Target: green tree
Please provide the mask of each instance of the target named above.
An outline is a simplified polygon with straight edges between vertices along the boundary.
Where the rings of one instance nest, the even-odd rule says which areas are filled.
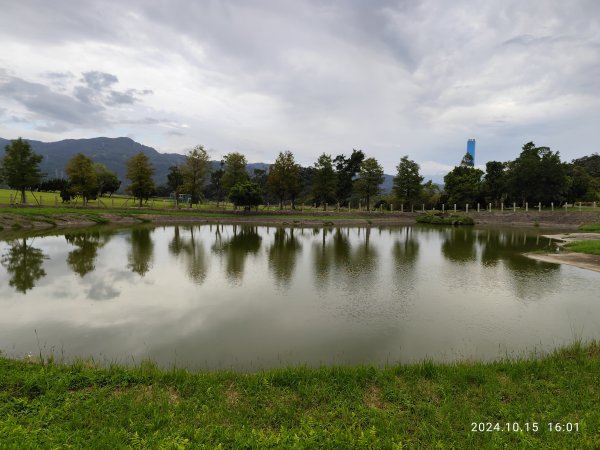
[[[218,169],[211,172],[210,177],[210,182],[208,187],[209,193],[217,202],[217,208],[220,202],[224,200],[224,189],[222,181],[224,173],[224,160],[220,160],[220,164]]]
[[[540,202],[547,204],[553,201],[564,201],[568,188],[568,180],[565,166],[561,163],[559,153],[553,152],[547,147],[536,147],[532,141],[524,145],[521,153],[518,158],[508,164],[507,183],[509,192],[513,198],[520,198],[524,204],[527,201],[534,203]]]
[[[484,174],[482,170],[464,165],[457,166],[444,177],[445,188],[445,193],[450,204],[457,204],[461,205],[474,203],[481,198],[482,186],[482,178]]]
[[[229,193],[233,186],[239,183],[243,183],[249,181],[249,176],[246,170],[247,162],[245,156],[239,153],[234,152],[228,154],[224,157],[225,165],[224,173],[222,179],[222,184],[225,192]]]
[[[506,165],[504,163],[496,161],[488,161],[486,164],[486,171],[484,179],[484,189],[486,197],[498,207],[503,198],[506,191],[506,174],[505,169]]]
[[[184,185],[184,176],[179,166],[174,165],[169,168],[169,171],[167,177],[167,184],[171,191],[175,196],[176,207],[179,208],[179,196]]]
[[[256,184],[249,181],[245,181],[235,184],[230,190],[229,197],[235,206],[243,206],[248,210],[259,205],[262,201],[260,190],[260,187]]]
[[[353,149],[352,153],[348,159],[343,154],[337,156],[334,160],[338,180],[337,181],[337,198],[342,204],[346,204],[350,201],[354,188],[354,181],[356,176],[360,170],[361,165],[364,160],[365,156],[362,150]]]
[[[415,204],[421,197],[423,177],[419,173],[420,167],[416,162],[409,159],[407,155],[402,157],[397,167],[397,174],[393,181],[393,191],[397,200],[400,204]]]
[[[206,177],[209,171],[209,156],[205,149],[200,145],[198,145],[186,155],[186,160],[182,170],[184,178],[184,190],[191,194],[192,203],[199,203]]]
[[[319,158],[313,167],[315,168],[312,180],[312,192],[315,200],[318,204],[322,204],[325,209],[325,203],[334,202],[336,197],[338,179],[334,170],[332,156],[324,153]]]
[[[360,167],[359,178],[356,180],[355,185],[358,192],[362,197],[366,198],[367,211],[370,209],[370,201],[371,197],[378,195],[380,191],[380,185],[384,179],[383,169],[379,164],[375,158],[367,158],[362,163]]]
[[[0,177],[10,188],[21,191],[21,203],[26,203],[26,190],[31,189],[41,182],[42,176],[39,167],[43,157],[33,152],[29,143],[21,138],[18,138],[5,146],[5,155],[0,164]]]
[[[147,155],[140,151],[126,162],[127,171],[126,172],[126,178],[130,180],[131,184],[126,189],[130,194],[139,199],[139,206],[142,207],[142,201],[149,198],[152,194],[155,188],[154,179],[153,181],[154,170]]]
[[[70,193],[74,196],[81,195],[84,207],[90,198],[94,198],[98,192],[98,182],[96,169],[92,160],[82,153],[78,153],[71,158],[67,163],[65,167],[65,171],[69,178],[69,187]]]
[[[108,169],[104,164],[100,163],[94,163],[94,169],[96,173],[96,176],[98,188],[98,197],[107,193],[109,193],[111,197],[115,191],[119,189],[121,182],[118,178],[116,173]]]
[[[463,157],[460,164],[461,166],[470,167],[474,167],[474,162],[473,158],[471,154],[467,152]]]
[[[572,203],[579,201],[594,201],[598,200],[598,191],[600,188],[600,179],[596,179],[590,175],[586,169],[582,166],[571,164],[567,164],[568,182],[567,201]]]
[[[429,206],[433,206],[437,205],[440,201],[441,197],[441,190],[438,185],[437,185],[431,180],[423,184],[422,187],[420,199],[423,203]]]
[[[284,200],[289,197],[292,203],[292,209],[294,209],[294,204],[295,198],[301,189],[300,166],[296,163],[292,152],[287,151],[285,152],[280,152],[274,164],[270,168],[267,180],[267,189],[277,197],[279,201],[279,206],[282,210]]]

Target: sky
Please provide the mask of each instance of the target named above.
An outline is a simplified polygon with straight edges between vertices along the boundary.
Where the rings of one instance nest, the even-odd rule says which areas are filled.
[[[244,152],[249,162],[273,162],[280,151],[292,150],[298,163],[312,166],[321,153],[349,155],[355,148],[375,157],[390,175],[404,154],[418,162],[425,177],[440,177],[461,161],[469,138],[477,139],[476,165],[483,166],[487,160],[507,161],[517,157],[524,143],[531,141],[559,152],[565,161],[600,151],[600,2],[596,0],[485,0],[336,1],[332,0],[78,0],[0,0],[0,137],[11,139],[21,137],[45,141],[102,136],[126,136],[163,152],[185,153],[196,145],[204,145],[213,160],[233,151]]]

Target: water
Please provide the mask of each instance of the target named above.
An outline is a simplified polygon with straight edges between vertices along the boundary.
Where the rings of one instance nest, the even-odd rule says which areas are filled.
[[[460,359],[486,360],[546,351],[578,339],[600,338],[600,274],[573,267],[539,262],[522,257],[522,252],[553,249],[553,244],[536,230],[409,227],[300,229],[230,225],[206,225],[156,228],[98,229],[35,237],[24,236],[0,242],[0,351],[10,356],[49,354],[66,361],[76,357],[92,358],[99,363],[136,363],[148,357],[164,367],[252,370],[290,365],[351,364],[360,363],[381,365],[427,359],[445,361]]]

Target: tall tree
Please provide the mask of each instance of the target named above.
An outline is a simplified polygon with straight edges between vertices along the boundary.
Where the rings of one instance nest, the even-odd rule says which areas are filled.
[[[334,170],[332,156],[324,153],[318,158],[318,159],[314,166],[315,168],[312,180],[312,190],[315,201],[320,204],[325,208],[325,203],[334,202],[336,197],[338,179]]]
[[[9,187],[20,191],[21,195],[21,203],[26,203],[26,190],[31,189],[41,182],[42,176],[39,167],[43,157],[33,152],[29,143],[21,138],[18,138],[5,146],[5,155],[0,164],[0,177]]]
[[[246,170],[247,162],[245,156],[236,152],[227,154],[224,158],[225,164],[224,173],[222,179],[222,184],[225,192],[229,193],[230,189],[235,185],[249,180],[249,176]]]
[[[210,177],[210,182],[208,187],[210,194],[216,199],[218,208],[219,202],[223,201],[224,197],[224,189],[223,185],[222,180],[224,173],[224,160],[220,160],[220,164],[218,169],[211,172]]]
[[[484,174],[482,170],[464,165],[457,166],[444,177],[445,191],[449,204],[459,204],[461,205],[475,203],[480,199],[483,187],[482,184],[482,178]]]
[[[262,197],[260,191],[260,187],[255,183],[248,181],[239,182],[230,189],[229,197],[235,206],[244,206],[248,211],[253,207],[257,207],[262,201]]]
[[[393,182],[393,190],[396,198],[400,204],[415,204],[420,198],[422,190],[422,183],[424,178],[419,173],[420,167],[416,162],[409,159],[407,155],[402,157],[397,167],[397,174]]]
[[[356,180],[355,185],[358,192],[366,199],[367,209],[368,211],[370,208],[370,201],[371,197],[378,195],[380,191],[380,184],[383,182],[384,178],[383,168],[379,164],[375,158],[367,158],[362,163],[360,167],[359,178]]]
[[[520,198],[524,204],[526,201],[535,203],[540,202],[547,204],[553,201],[564,201],[568,188],[568,180],[565,166],[561,163],[559,153],[553,152],[547,147],[536,147],[532,141],[524,145],[519,157],[508,164],[507,185],[512,198]]]
[[[167,177],[167,184],[175,196],[175,203],[177,209],[179,206],[179,196],[184,185],[184,176],[179,166],[174,165],[169,168],[169,171]]]
[[[300,167],[295,161],[292,152],[287,151],[285,152],[280,152],[274,164],[270,168],[267,181],[267,189],[278,198],[280,209],[282,209],[284,200],[288,197],[292,200],[292,210],[294,207],[294,200],[301,188]]]
[[[497,161],[488,161],[486,164],[486,171],[484,179],[484,191],[489,200],[494,203],[495,207],[498,207],[504,196],[506,189],[506,181],[505,164]]]
[[[198,203],[202,194],[202,191],[206,177],[209,171],[209,158],[207,153],[203,146],[198,145],[186,155],[186,160],[182,170],[184,178],[184,189],[191,195],[192,203]]]
[[[345,204],[350,201],[353,191],[355,178],[360,170],[361,165],[364,160],[365,156],[362,150],[353,149],[352,153],[348,159],[343,154],[335,157],[334,161],[338,179],[337,182],[337,198],[340,203]]]
[[[130,180],[131,184],[127,188],[127,192],[131,193],[134,197],[139,198],[139,206],[142,207],[142,201],[149,198],[152,194],[155,188],[154,179],[153,181],[154,170],[147,155],[140,151],[126,162],[127,169],[126,174],[126,178]]]
[[[78,153],[69,160],[65,167],[65,171],[69,178],[69,189],[71,194],[75,196],[79,194],[82,198],[84,207],[87,203],[89,198],[97,196],[98,186],[97,173],[92,160],[82,153]]]

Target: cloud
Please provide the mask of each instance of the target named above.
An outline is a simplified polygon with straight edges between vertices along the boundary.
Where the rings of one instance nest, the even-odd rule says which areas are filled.
[[[97,71],[93,71],[89,72],[82,73],[83,76],[82,80],[86,83],[89,88],[100,91],[113,85],[114,84],[118,83],[118,78],[114,75]]]

